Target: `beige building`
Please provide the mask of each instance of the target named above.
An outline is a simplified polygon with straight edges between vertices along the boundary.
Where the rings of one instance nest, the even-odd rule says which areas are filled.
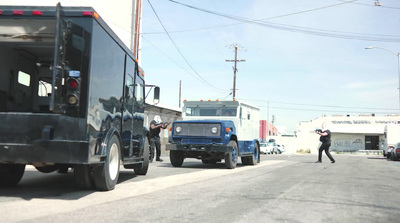
[[[310,150],[311,153],[317,153],[319,145],[319,135],[315,133],[315,129],[321,128],[322,123],[326,123],[327,127],[332,133],[331,139],[332,143],[329,151],[344,151],[349,152],[363,150],[381,150],[383,147],[384,134],[385,126],[389,124],[400,124],[400,115],[375,116],[374,114],[368,115],[360,115],[356,116],[344,115],[340,115],[326,116],[315,119],[308,122],[300,122],[297,129],[297,137],[296,150]]]

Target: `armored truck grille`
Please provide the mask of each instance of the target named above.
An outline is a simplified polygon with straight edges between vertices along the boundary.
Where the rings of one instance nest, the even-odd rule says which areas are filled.
[[[179,136],[192,136],[219,137],[221,134],[221,125],[216,123],[212,124],[208,123],[207,124],[197,123],[179,123],[174,126],[174,135]]]

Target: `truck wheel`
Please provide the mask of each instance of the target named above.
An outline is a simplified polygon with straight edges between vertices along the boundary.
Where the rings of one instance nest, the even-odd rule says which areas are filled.
[[[234,169],[236,167],[238,159],[238,150],[237,143],[235,141],[231,140],[228,145],[228,146],[233,147],[232,151],[225,154],[225,164],[226,168],[230,169]]]
[[[17,185],[20,181],[24,173],[25,169],[25,164],[0,164],[0,186],[10,187],[13,186]]]
[[[148,170],[149,164],[149,148],[150,146],[149,141],[147,137],[146,136],[144,140],[143,157],[143,163],[141,168],[135,168],[134,170],[135,174],[140,175],[146,175]]]
[[[87,189],[85,190],[91,189],[94,187],[94,183],[92,178],[91,175],[91,167],[90,165],[86,165],[80,164],[78,165],[74,165],[73,169],[75,181],[78,187],[82,189]]]
[[[259,148],[257,144],[256,144],[254,148],[254,154],[252,156],[248,157],[249,163],[249,165],[255,165],[260,162]]]
[[[170,153],[170,160],[171,164],[175,167],[181,167],[183,163],[184,159],[184,155],[183,151],[181,151],[171,150]]]
[[[113,135],[107,146],[105,161],[104,163],[93,170],[94,180],[95,185],[98,190],[107,191],[114,189],[119,177],[120,161],[120,143],[117,136]]]

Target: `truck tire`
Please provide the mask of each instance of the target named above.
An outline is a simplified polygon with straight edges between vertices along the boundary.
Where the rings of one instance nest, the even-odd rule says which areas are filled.
[[[183,163],[184,159],[184,155],[183,151],[171,150],[170,153],[170,161],[172,165],[172,166],[177,167],[181,167]]]
[[[105,163],[97,167],[93,171],[94,182],[97,189],[103,191],[113,190],[118,180],[120,167],[120,161],[121,157],[120,152],[120,142],[117,136],[114,134],[108,143],[106,151]]]
[[[258,162],[259,164],[260,160],[260,153],[258,145],[256,144],[254,148],[254,154],[252,156],[248,157],[249,165],[257,165]]]
[[[78,187],[82,189],[88,190],[93,188],[94,187],[94,183],[93,179],[91,175],[91,167],[90,165],[78,164],[80,165],[76,164],[78,165],[74,165],[73,169],[75,181]]]
[[[235,169],[237,165],[238,159],[238,148],[237,143],[233,140],[231,140],[228,145],[228,146],[233,147],[232,151],[225,154],[225,164],[226,168],[231,169]]]
[[[144,158],[143,163],[141,168],[135,168],[134,170],[135,174],[140,175],[146,175],[148,171],[149,165],[149,156],[150,146],[149,141],[147,137],[145,137],[144,141],[143,160]]]
[[[11,187],[17,185],[20,181],[24,173],[25,169],[25,164],[0,164],[0,186],[5,187]]]

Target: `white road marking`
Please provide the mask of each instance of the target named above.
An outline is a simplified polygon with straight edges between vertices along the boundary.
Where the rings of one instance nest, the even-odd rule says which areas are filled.
[[[287,161],[281,160],[273,160],[269,161],[265,161],[255,166],[248,166],[237,168],[232,170],[224,169],[210,169],[189,173],[175,175],[140,181],[141,182],[118,183],[113,191],[103,192],[96,192],[86,195],[78,200],[63,199],[63,197],[67,198],[71,194],[66,194],[60,197],[50,198],[37,198],[27,201],[22,199],[9,202],[0,203],[0,214],[3,222],[14,222],[28,220],[60,213],[63,213],[83,208],[90,206],[97,205],[118,200],[141,195],[168,188],[196,182],[208,179],[237,173],[239,172],[251,170],[262,167],[278,164]]]

